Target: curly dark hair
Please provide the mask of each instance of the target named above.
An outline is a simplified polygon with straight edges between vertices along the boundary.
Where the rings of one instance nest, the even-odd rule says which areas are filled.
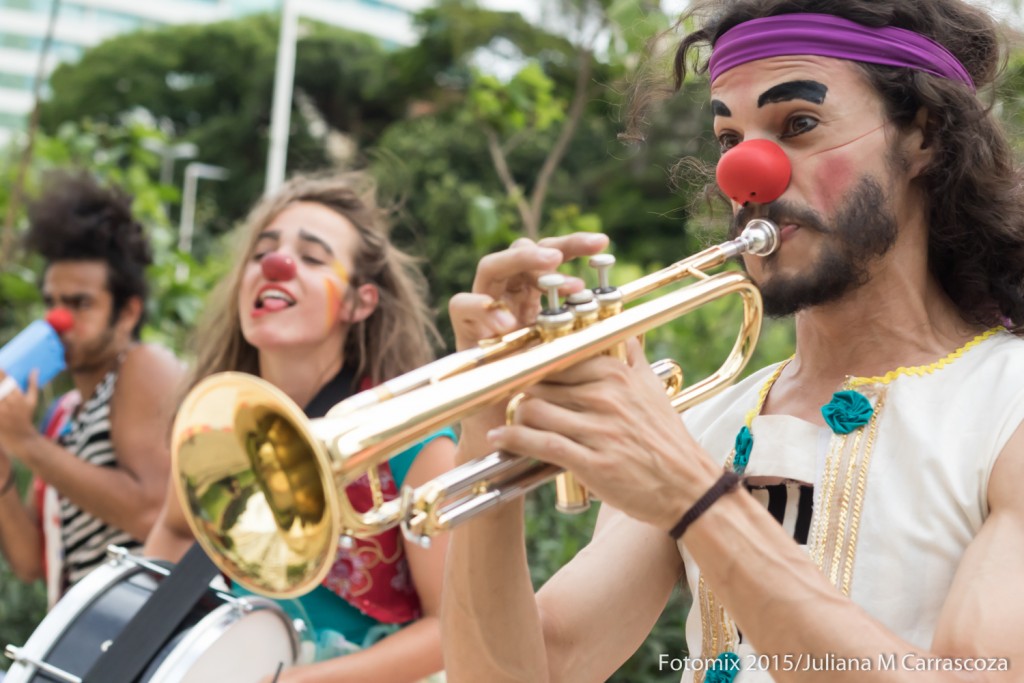
[[[1024,176],[1014,161],[1012,148],[990,108],[964,84],[911,69],[859,64],[884,102],[888,116],[900,127],[910,126],[922,106],[929,114],[927,138],[935,151],[932,161],[920,177],[929,203],[930,234],[929,255],[931,270],[966,320],[990,326],[1009,323],[1024,332]],[[965,66],[979,90],[991,92],[1005,65],[998,26],[985,11],[958,0],[697,0],[680,23],[696,19],[700,27],[683,38],[674,56],[675,90],[680,89],[690,63],[695,73],[707,73],[708,64],[699,48],[711,46],[728,29],[752,19],[791,13],[831,14],[871,27],[895,26],[927,36],[946,47]],[[652,90],[639,90],[634,103],[634,112],[643,112]]]
[[[44,179],[44,192],[28,207],[29,226],[24,239],[27,248],[42,255],[48,268],[53,263],[67,261],[103,261],[107,266],[107,287],[112,296],[112,321],[130,298],[139,297],[145,305],[148,292],[145,270],[152,262],[151,247],[141,225],[134,218],[131,211],[131,197],[122,189],[112,185],[104,186],[87,171],[64,171],[49,172]],[[144,313],[131,333],[137,339],[144,320]]]

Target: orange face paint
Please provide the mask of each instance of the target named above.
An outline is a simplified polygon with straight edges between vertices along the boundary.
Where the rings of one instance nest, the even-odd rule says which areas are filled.
[[[337,284],[329,278],[324,279],[327,295],[327,300],[326,321],[328,329],[337,322],[339,310],[343,303],[342,299],[341,290]],[[347,268],[339,261],[335,260],[330,264],[331,270],[340,278],[342,288],[350,282],[350,278]]]
[[[326,329],[330,329],[336,322],[341,304],[341,295],[339,287],[332,279],[325,277],[324,282],[327,294],[326,303]]]
[[[331,265],[333,271],[338,275],[344,285],[350,283],[350,277],[348,272],[344,265],[338,261],[334,261]]]

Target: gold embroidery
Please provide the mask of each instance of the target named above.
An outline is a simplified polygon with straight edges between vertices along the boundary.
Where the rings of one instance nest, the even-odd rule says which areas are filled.
[[[698,594],[697,599],[701,611],[702,645],[703,657],[711,659],[724,652],[735,649],[738,633],[734,623],[709,589],[701,575],[698,579]],[[745,422],[749,429],[752,425],[753,419],[761,412],[769,391],[793,357],[790,357],[780,363],[761,387],[756,406],[747,414]],[[725,468],[732,469],[735,456],[734,447],[723,464]],[[704,669],[697,669],[694,673],[694,683],[704,683]]]
[[[835,461],[845,447],[847,435],[837,436],[832,439],[822,475],[821,491],[817,492],[815,504],[815,522],[812,526],[810,536],[811,558],[819,568],[824,565],[825,549],[828,544],[828,526],[822,524],[822,519],[819,513],[823,508],[822,501],[833,499],[836,480],[836,472]]]
[[[821,495],[816,498],[814,517],[809,545],[812,559],[819,568],[844,595],[850,594],[858,536],[868,475],[877,437],[878,427],[885,404],[886,390],[884,386],[876,394],[872,419],[852,440],[849,435],[833,435],[823,474]]]
[[[1006,328],[998,327],[984,332],[943,358],[929,365],[899,368],[879,377],[850,377],[844,384],[844,390],[873,386],[874,390],[861,391],[870,399],[874,398],[874,410],[869,424],[858,430],[855,436],[836,434],[832,437],[815,500],[813,518],[808,541],[809,555],[816,565],[844,595],[848,596],[851,588],[859,532],[867,481],[887,392],[887,385],[900,376],[924,376],[944,368],[974,347]],[[702,656],[711,659],[728,650],[734,650],[738,634],[734,623],[709,589],[702,575],[697,581],[702,630]],[[792,357],[779,365],[760,389],[756,406],[746,414],[745,423],[749,429],[755,417],[760,414],[772,387]],[[694,671],[694,683],[703,683],[703,670]],[[735,454],[734,448],[723,465],[731,469]]]
[[[701,575],[698,580],[698,600],[701,612],[702,642],[702,646],[705,652],[708,652],[710,646],[710,652],[717,654],[717,633],[712,636],[712,627],[710,598],[704,577]],[[694,683],[703,683],[704,671],[700,669],[694,672]]]
[[[839,497],[839,508],[838,515],[834,521],[834,532],[829,533],[829,538],[833,539],[834,545],[827,574],[833,585],[838,585],[838,571],[844,547],[842,540],[846,535],[846,530],[848,525],[850,500],[852,492],[855,468],[858,463],[858,455],[864,430],[858,429],[854,438],[852,447],[846,448],[850,440],[847,435],[843,440],[844,446],[840,460],[839,465],[845,464],[845,468],[838,466],[838,472],[842,472],[842,491]]]
[[[882,391],[877,400],[871,422],[867,430],[868,434],[860,470],[858,475],[853,510],[847,554],[842,582],[839,587],[844,595],[849,595],[852,578],[854,561],[857,545],[858,535],[865,490],[878,429],[879,417],[883,410],[887,391]]]
[[[708,658],[712,658],[724,652],[735,650],[738,634],[735,624],[726,612],[724,606],[720,605],[715,596],[708,587],[702,575],[698,579],[698,600],[701,611],[702,641],[704,652],[711,652]],[[701,667],[694,671],[694,683],[702,683],[704,679],[704,671]]]
[[[868,385],[884,385],[889,383],[900,376],[922,376],[933,373],[944,368],[959,358],[965,353],[974,347],[998,333],[1007,329],[1000,325],[976,336],[961,347],[952,352],[945,357],[933,363],[927,365],[908,367],[900,367],[879,377],[852,377],[847,380],[846,386],[851,389]]]
[[[787,365],[793,360],[794,356],[791,357],[781,362],[775,370],[761,387],[755,407],[746,414],[745,423],[748,429],[752,427],[753,419],[761,413],[768,394]],[[735,454],[734,452],[729,458],[729,467],[731,467],[732,458]]]

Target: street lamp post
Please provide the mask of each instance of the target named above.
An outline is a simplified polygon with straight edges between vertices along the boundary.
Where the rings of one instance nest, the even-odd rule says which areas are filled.
[[[185,167],[181,216],[180,220],[178,250],[191,255],[194,230],[196,199],[199,178],[205,178],[211,180],[224,180],[228,178],[230,172],[225,168],[198,162],[191,162]],[[175,274],[177,282],[182,282],[187,278],[189,270],[187,263],[178,263]]]
[[[408,16],[401,22],[390,21],[385,27],[379,23],[352,23],[352,13],[332,3],[310,0],[281,0],[281,23],[276,61],[271,117],[271,128],[264,189],[265,195],[270,195],[283,184],[286,173],[286,162],[293,95],[296,55],[296,46],[299,30],[299,18],[304,17],[334,25],[353,27],[399,44],[412,44],[416,36]],[[410,11],[426,4],[426,0],[394,0],[396,8],[406,7]],[[342,6],[349,3],[337,3]]]
[[[294,81],[298,17],[297,0],[283,0],[272,104],[270,147],[268,155],[264,194],[269,196],[284,183]]]
[[[194,159],[198,154],[198,147],[192,142],[168,143],[152,138],[146,138],[141,143],[143,147],[161,157],[160,184],[169,186],[173,181],[173,169],[175,161],[179,159]]]

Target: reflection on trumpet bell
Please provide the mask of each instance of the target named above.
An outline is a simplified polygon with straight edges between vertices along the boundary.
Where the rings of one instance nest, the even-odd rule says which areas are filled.
[[[173,475],[182,508],[197,539],[222,571],[249,590],[277,597],[291,597],[308,591],[296,588],[297,578],[308,576],[311,567],[333,560],[337,538],[333,529],[338,513],[334,497],[326,495],[323,483],[333,481],[322,446],[308,433],[306,417],[287,396],[268,383],[244,373],[222,373],[205,379],[185,398],[172,434]]]
[[[680,411],[715,394],[736,379],[751,356],[760,331],[762,311],[759,291],[742,272],[710,274],[704,272],[742,254],[768,255],[779,245],[778,228],[768,221],[755,220],[736,239],[711,248],[619,288],[610,287],[607,271],[611,259],[597,259],[602,281],[591,297],[599,305],[596,321],[590,304],[579,299],[580,317],[556,298],[558,286],[551,277],[546,281],[553,293],[536,325],[431,364],[340,403],[325,417],[311,420],[282,392],[260,379],[239,373],[223,373],[207,378],[193,389],[179,411],[172,439],[173,481],[193,532],[221,570],[249,590],[274,597],[293,597],[311,590],[322,581],[334,559],[340,536],[374,535],[400,523],[407,537],[426,546],[432,537],[496,505],[523,494],[561,473],[556,467],[498,452],[454,469],[396,500],[382,501],[377,466],[429,434],[487,406],[503,402],[550,375],[601,353],[616,353],[626,341],[724,296],[737,295],[743,304],[743,319],[732,350],[717,372],[684,390],[678,364],[667,365],[663,380],[674,407]],[[344,488],[361,476],[369,476],[377,505],[369,510],[355,510]],[[623,311],[622,304],[684,279],[694,282]]]
[[[290,528],[297,517],[304,524],[315,523],[323,518],[326,504],[323,489],[319,486],[315,461],[293,425],[280,415],[269,411],[262,406],[240,408],[237,413],[235,433],[244,437],[245,449],[249,457],[256,482],[261,488],[281,528]]]

